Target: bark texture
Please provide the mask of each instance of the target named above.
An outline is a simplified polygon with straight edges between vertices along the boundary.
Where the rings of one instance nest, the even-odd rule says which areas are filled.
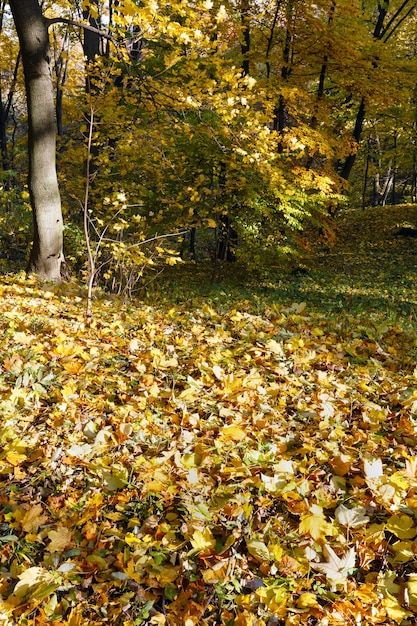
[[[63,224],[60,195],[56,171],[56,126],[54,96],[50,64],[48,30],[48,24],[42,13],[38,0],[9,0],[20,44],[24,71],[28,113],[29,186],[33,215],[34,228],[33,245],[31,252],[28,270],[45,279],[56,281],[61,280],[61,265],[63,261]]]

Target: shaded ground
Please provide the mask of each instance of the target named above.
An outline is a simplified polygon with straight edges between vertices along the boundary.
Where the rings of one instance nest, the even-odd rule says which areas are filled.
[[[221,307],[221,302],[248,300],[256,307],[256,301],[278,303],[307,300],[311,309],[327,314],[338,314],[341,310],[350,313],[373,313],[408,319],[414,323],[417,300],[416,285],[417,238],[397,235],[402,226],[417,228],[417,207],[409,205],[391,207],[377,207],[364,210],[351,210],[342,215],[335,224],[336,239],[332,246],[321,243],[318,233],[310,234],[308,251],[302,253],[298,260],[282,260],[282,266],[267,267],[264,271],[248,271],[236,264],[223,264],[211,280],[211,268],[207,266],[192,265],[172,268],[170,277],[166,274],[163,280],[166,298],[181,302],[197,300],[201,297],[216,298]],[[147,289],[150,300],[154,297],[152,285]],[[156,291],[158,298],[160,293],[158,284]]]

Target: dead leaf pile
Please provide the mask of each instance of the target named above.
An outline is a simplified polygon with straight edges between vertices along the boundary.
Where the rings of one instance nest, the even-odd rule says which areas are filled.
[[[44,290],[27,280],[1,278],[0,455],[0,624],[64,625],[107,624],[125,626],[145,624],[259,626],[284,625],[413,624],[417,605],[417,373],[416,367],[417,333],[377,316],[335,319],[311,313],[305,303],[267,306],[256,314],[249,301],[227,311],[209,300],[194,306],[147,305],[104,298],[98,300],[96,321],[89,327],[84,324],[81,294],[76,286]]]

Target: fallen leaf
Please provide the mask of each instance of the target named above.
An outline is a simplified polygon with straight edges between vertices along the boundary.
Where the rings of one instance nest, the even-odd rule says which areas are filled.
[[[251,539],[246,541],[247,550],[249,554],[261,563],[266,563],[270,561],[271,557],[268,548],[265,543],[259,540]]]
[[[205,553],[209,552],[215,548],[216,542],[209,527],[206,527],[203,531],[195,530],[190,541],[193,548],[197,553]]]
[[[339,584],[346,586],[347,578],[355,568],[356,556],[355,548],[350,548],[348,552],[339,558],[332,548],[328,544],[324,544],[323,550],[328,562],[322,563],[311,562],[311,566],[316,569],[325,574],[327,579],[331,582],[331,588],[335,592]]]
[[[228,439],[239,442],[244,440],[247,436],[246,432],[237,426],[228,426],[221,429],[220,433],[223,438]]]
[[[392,533],[400,539],[410,539],[414,538],[417,534],[417,528],[415,524],[414,520],[411,516],[404,514],[396,514],[389,518],[386,524],[386,529]]]
[[[50,540],[48,547],[49,552],[62,552],[68,545],[72,539],[72,534],[70,530],[64,526],[60,526],[57,530],[53,530],[49,531],[47,536]]]
[[[340,524],[349,528],[357,528],[361,526],[366,525],[370,520],[369,516],[365,515],[366,511],[365,507],[361,506],[354,507],[350,509],[341,504],[337,507],[335,511],[335,515],[336,519]]]
[[[304,535],[308,534],[314,539],[318,540],[326,536],[333,535],[335,531],[334,527],[326,520],[323,514],[313,514],[309,513],[302,516],[299,526],[299,530],[300,534]]]
[[[32,506],[25,514],[21,522],[22,528],[25,532],[30,533],[37,533],[40,526],[44,524],[48,520],[48,516],[43,514],[43,509],[42,505],[38,503]]]

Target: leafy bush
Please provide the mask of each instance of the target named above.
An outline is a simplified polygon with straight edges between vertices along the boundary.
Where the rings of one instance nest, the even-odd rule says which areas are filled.
[[[0,271],[3,273],[19,270],[23,268],[27,259],[30,242],[30,238],[32,219],[30,205],[28,204],[29,196],[28,192],[17,186],[11,189],[7,189],[3,186],[0,186],[0,239],[1,243],[0,252]]]

